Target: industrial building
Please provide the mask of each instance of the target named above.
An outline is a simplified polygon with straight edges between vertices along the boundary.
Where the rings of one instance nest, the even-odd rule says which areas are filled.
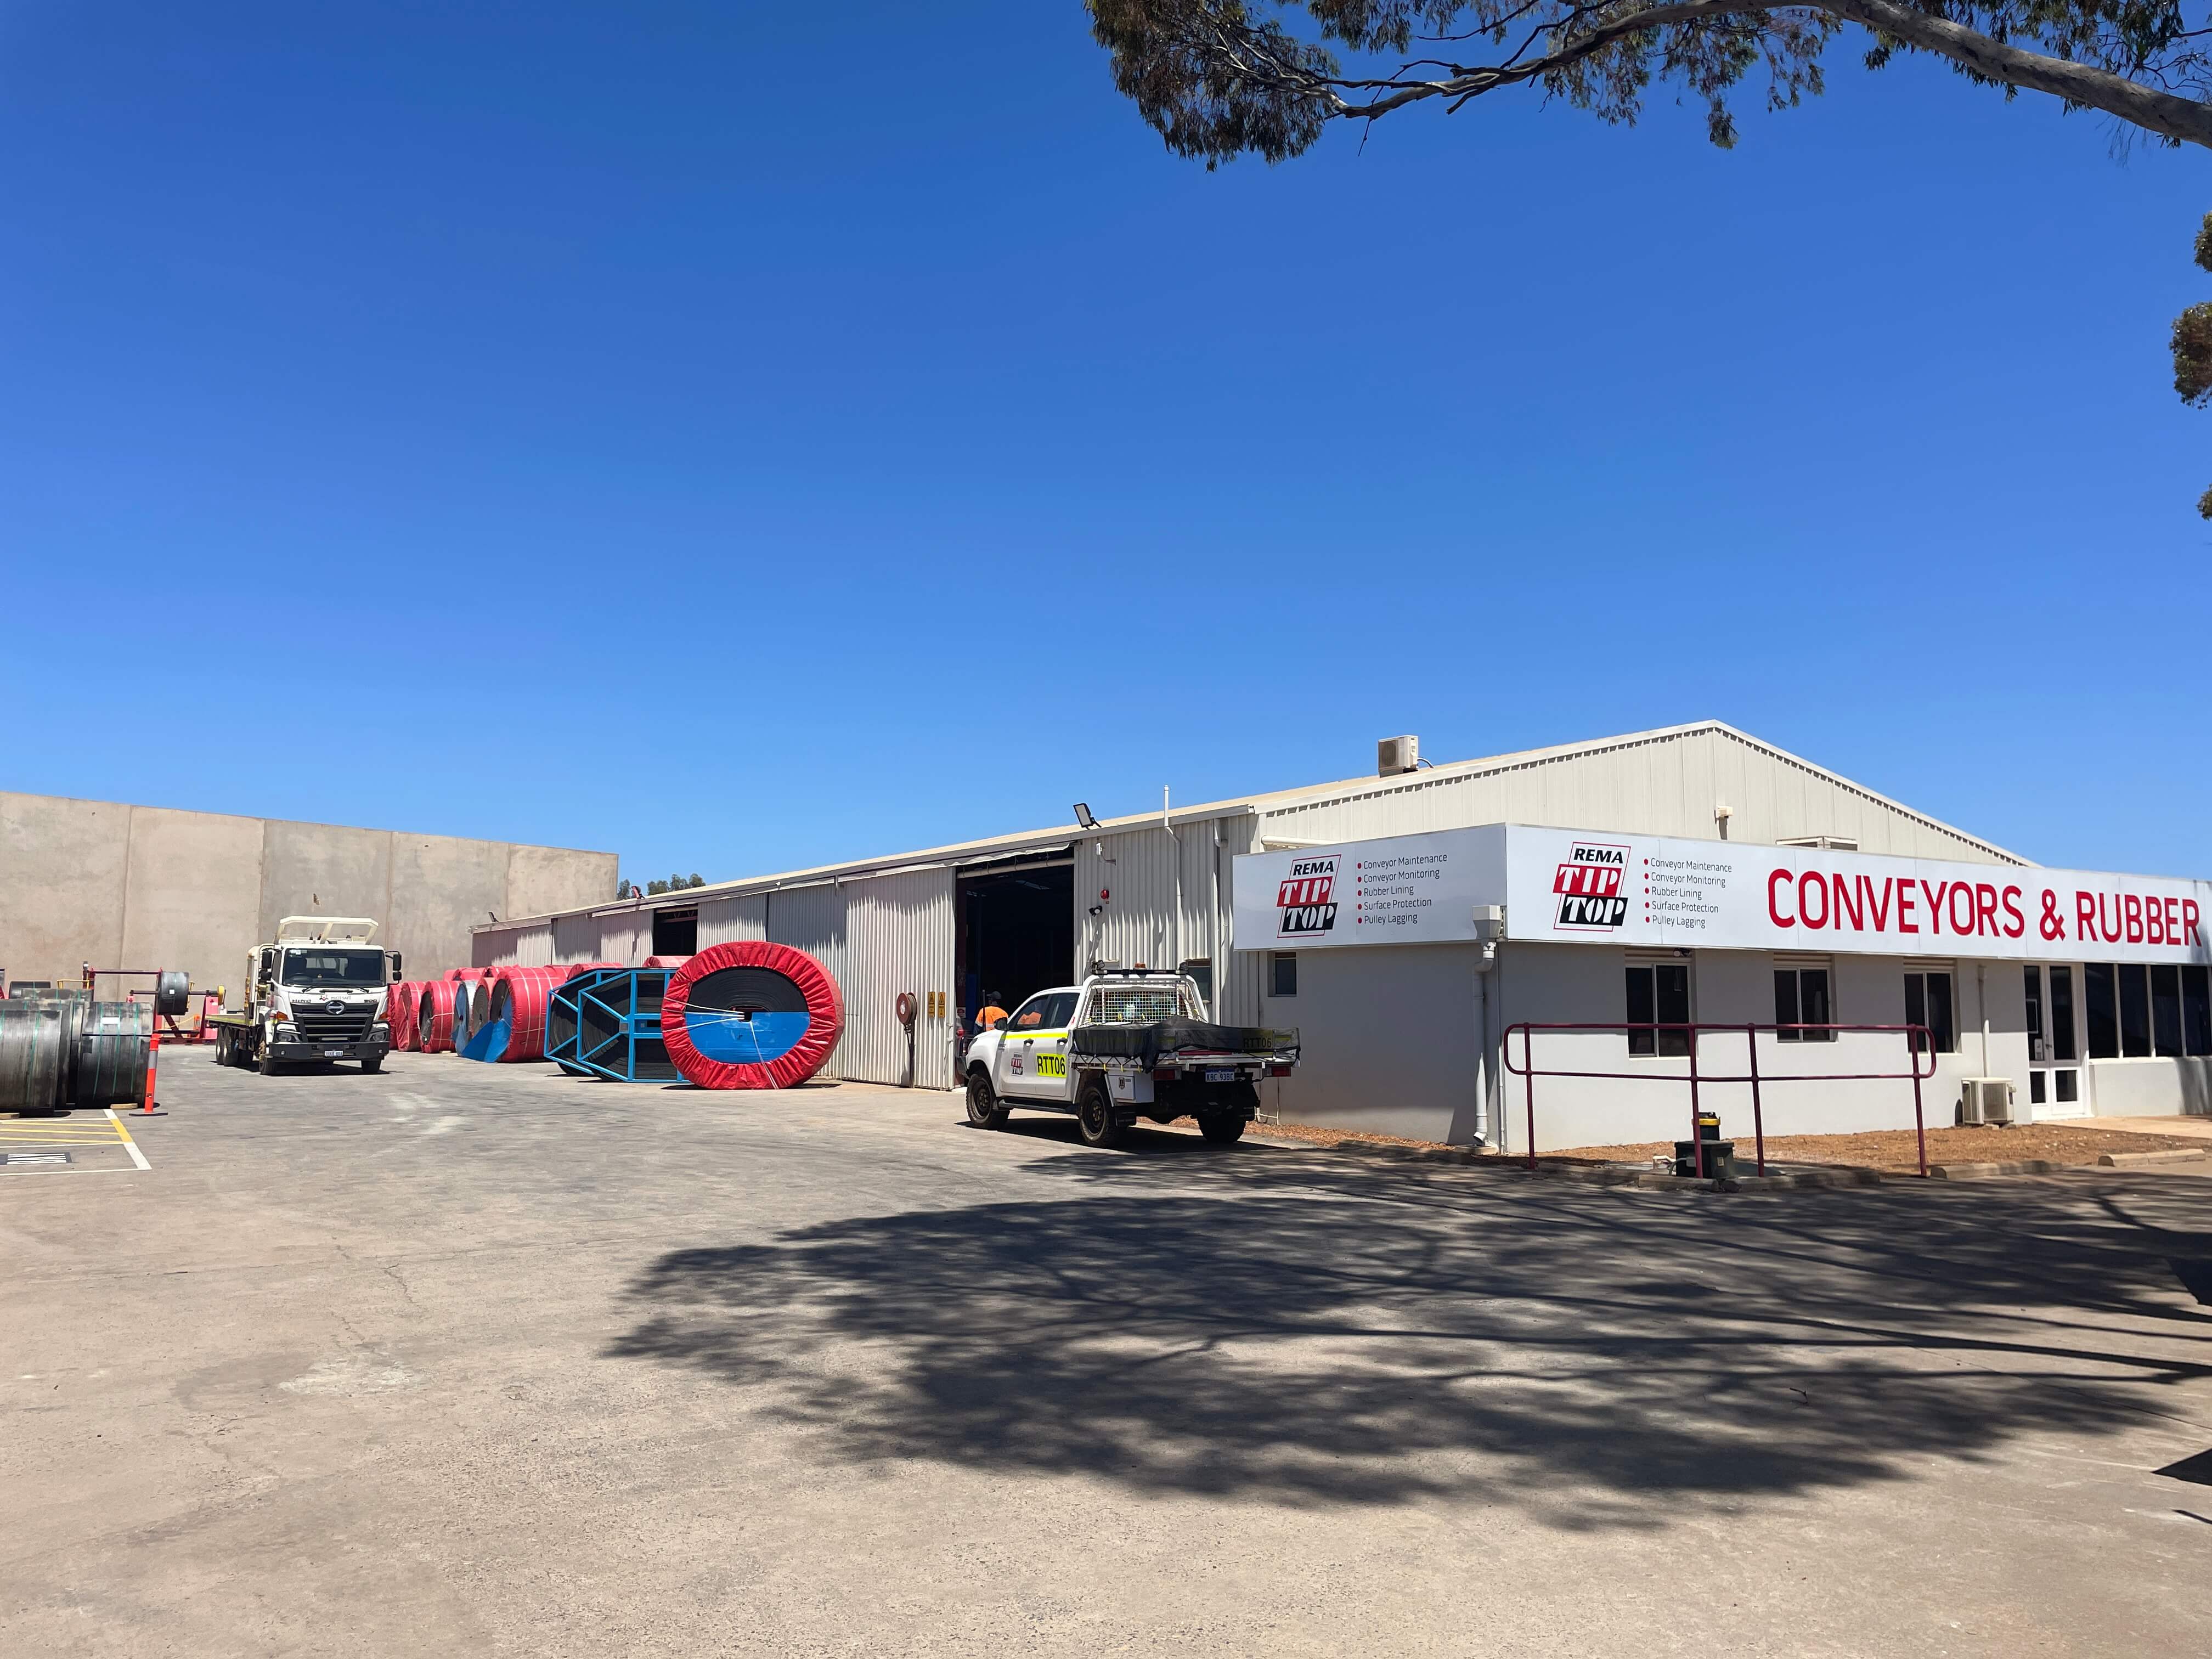
[[[1304,1053],[1296,1075],[1267,1084],[1264,1107],[1275,1118],[1521,1150],[1527,1141],[1525,1084],[1508,1063],[1533,1039],[1538,1066],[1671,1079],[1688,1070],[1676,1033],[1506,1035],[1522,1022],[1923,1024],[1936,1052],[1911,1060],[1902,1034],[1839,1034],[1826,1042],[1757,1038],[1770,1073],[1923,1070],[1929,1122],[1950,1123],[1966,1078],[2009,1079],[2020,1117],[2212,1111],[2203,928],[2182,918],[2212,914],[2212,889],[2101,877],[2117,927],[2124,896],[2171,896],[2172,941],[2107,933],[2072,945],[2072,884],[2061,939],[2008,930],[2028,884],[2029,860],[1721,723],[1711,721],[1454,763],[1428,765],[1407,738],[1387,744],[1376,775],[1030,831],[532,917],[475,930],[477,966],[630,960],[758,938],[810,951],[845,988],[848,1028],[825,1076],[933,1088],[953,1086],[957,1033],[988,994],[1006,1005],[1101,962],[1188,969],[1223,1022],[1298,1027]],[[1611,1079],[1539,1081],[1538,1147],[1662,1139],[1680,1132],[1683,1091]],[[1910,1084],[1893,1080],[1772,1085],[1765,1093],[1772,1133],[1910,1127]],[[1341,866],[1333,938],[1286,929],[1276,902],[1297,855],[1334,849]],[[1361,926],[1358,844],[1480,830],[1447,846],[1376,849],[1420,876],[1383,897],[1389,925]],[[1606,906],[1562,926],[1563,871],[1582,854],[1615,860]],[[1736,924],[1777,856],[1788,860],[1791,924],[1753,939]],[[1910,884],[1909,928],[1829,927],[1826,911],[1860,902],[1862,878],[1884,899]],[[1966,892],[1966,934],[1920,917]],[[1745,1066],[1741,1035],[1726,1059],[1700,1036],[1708,1073]],[[1946,866],[2022,872],[2019,878],[1938,878]],[[1717,1085],[1706,1101],[1731,1110],[1744,1091]],[[910,1029],[894,1012],[902,991],[921,1010]],[[1449,868],[1449,893],[1420,884]]]
[[[408,971],[421,978],[470,962],[471,923],[606,901],[617,891],[617,858],[607,853],[0,792],[0,968],[12,977],[72,981],[83,968],[185,970],[196,988],[237,987],[249,951],[289,914],[367,916],[380,924],[376,944],[402,955]]]

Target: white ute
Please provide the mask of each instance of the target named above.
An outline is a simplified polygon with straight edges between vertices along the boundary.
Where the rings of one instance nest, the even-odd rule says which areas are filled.
[[[1176,971],[1136,969],[1099,972],[1077,986],[1050,988],[1029,998],[1005,1021],[974,1038],[964,1058],[968,1118],[976,1127],[1000,1128],[1014,1107],[1073,1114],[1085,1145],[1109,1146],[1140,1116],[1163,1124],[1191,1115],[1207,1139],[1222,1145],[1237,1141],[1257,1110],[1260,1078],[1289,1075],[1299,1054],[1296,1032],[1209,1024],[1204,999],[1194,980]]]
[[[276,940],[257,945],[248,957],[244,1007],[216,1014],[217,1064],[253,1067],[270,1076],[283,1064],[357,1060],[365,1073],[376,1073],[391,1048],[388,1004],[389,988],[400,976],[400,958],[369,944],[379,925],[368,918],[297,916],[281,920]]]

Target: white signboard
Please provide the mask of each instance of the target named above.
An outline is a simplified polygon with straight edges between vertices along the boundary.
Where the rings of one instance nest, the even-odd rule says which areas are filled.
[[[1236,948],[1279,949],[1474,939],[1474,907],[1503,902],[1510,940],[1698,948],[1979,958],[2184,963],[2211,961],[2212,884],[2183,879],[1912,859],[1510,824],[1239,857],[1234,881]]]
[[[1508,839],[1507,936],[1528,940],[1608,940],[1638,945],[2021,959],[2206,962],[2206,927],[2212,923],[2212,884],[2171,878],[1912,860],[1866,854],[1511,826]]]
[[[1291,851],[1243,855],[1234,860],[1234,948],[1297,950],[1349,945],[1471,940],[1475,905],[1501,903],[1506,884],[1506,826],[1493,825]]]

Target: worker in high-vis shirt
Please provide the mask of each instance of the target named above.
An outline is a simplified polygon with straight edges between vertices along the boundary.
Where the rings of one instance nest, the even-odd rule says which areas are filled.
[[[978,1033],[993,1029],[1008,1017],[1008,1011],[999,1004],[1000,993],[987,993],[985,999],[986,1006],[978,1012],[976,1028]]]

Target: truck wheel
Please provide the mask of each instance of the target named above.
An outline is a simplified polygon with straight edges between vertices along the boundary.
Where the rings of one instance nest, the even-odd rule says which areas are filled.
[[[1121,1143],[1123,1129],[1115,1113],[1105,1083],[1095,1076],[1083,1085],[1078,1097],[1076,1115],[1079,1135],[1085,1145],[1098,1149],[1109,1149]]]
[[[1213,1113],[1200,1115],[1199,1123],[1202,1136],[1207,1142],[1218,1145],[1233,1145],[1240,1139],[1246,1126],[1246,1121],[1241,1115],[1224,1113]]]
[[[986,1073],[980,1066],[969,1076],[967,1091],[966,1108],[968,1121],[975,1127],[995,1130],[1003,1127],[1009,1115],[1007,1108],[999,1101]]]
[[[274,1057],[271,1048],[264,1042],[260,1046],[257,1057],[258,1073],[264,1077],[272,1077],[278,1074],[278,1063]]]

